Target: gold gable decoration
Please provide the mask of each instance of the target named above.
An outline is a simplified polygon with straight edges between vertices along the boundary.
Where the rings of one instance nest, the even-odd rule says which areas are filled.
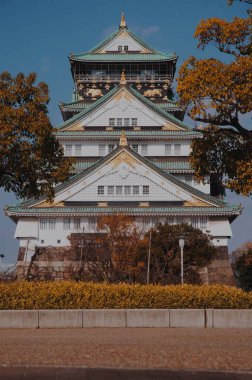
[[[121,16],[120,27],[121,28],[127,28],[127,26],[124,13],[122,12]]]
[[[197,199],[190,201],[185,201],[183,204],[183,206],[188,207],[211,207],[211,205],[201,200],[195,200]]]

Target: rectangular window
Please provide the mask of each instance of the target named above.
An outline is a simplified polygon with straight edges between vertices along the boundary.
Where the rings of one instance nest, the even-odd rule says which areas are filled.
[[[202,229],[207,227],[207,218],[203,217],[200,217],[199,220],[199,227],[202,228]]]
[[[122,126],[122,118],[117,118],[117,126]]]
[[[49,221],[49,229],[51,230],[55,230],[56,224],[56,219],[54,218],[50,218]]]
[[[113,195],[114,193],[114,186],[108,186],[108,195]]]
[[[118,47],[118,51],[122,51],[122,46],[119,45]]]
[[[109,126],[113,127],[114,125],[115,127],[115,118],[109,118]]]
[[[92,217],[89,217],[88,220],[88,226],[89,230],[95,230],[96,228],[96,218]]]
[[[147,144],[143,144],[141,147],[141,154],[144,155],[148,155],[148,145]]]
[[[128,51],[128,46],[124,46],[124,51]]]
[[[198,228],[198,218],[196,217],[192,217],[191,224],[193,228]]]
[[[130,119],[128,118],[124,118],[124,126],[130,126]]]
[[[42,218],[41,220],[40,218],[40,229],[43,230],[47,229],[47,222],[48,222],[46,218]]]
[[[71,219],[69,218],[64,218],[63,221],[63,229],[65,230],[69,230],[71,225]]]
[[[66,150],[65,148],[66,156],[72,156],[72,145],[66,145]]]
[[[176,224],[182,224],[183,222],[183,217],[176,217]]]
[[[138,195],[139,193],[139,186],[133,186],[133,193],[134,195]]]
[[[105,144],[101,144],[100,146],[99,144],[99,156],[104,156],[105,154]]]
[[[81,226],[80,223],[80,218],[74,218],[74,229],[78,229],[79,230]]]
[[[131,193],[131,186],[125,186],[124,189],[124,194],[126,195],[130,195]]]
[[[171,144],[165,144],[165,155],[167,156],[171,156],[171,152],[172,154],[171,149]]]
[[[149,218],[143,218],[143,227],[146,228],[150,225],[151,221],[151,219]]]
[[[174,220],[173,217],[168,217],[166,220],[169,225],[173,225],[174,224]]]
[[[82,147],[79,143],[78,145],[75,145],[75,155],[77,156],[81,156],[82,154]]]
[[[122,195],[122,186],[116,186],[116,195]]]
[[[104,186],[98,186],[98,195],[104,195]]]
[[[138,148],[139,146],[135,144],[132,145],[132,150],[133,150],[138,153]]]
[[[110,153],[115,149],[115,145],[113,144],[109,144],[108,147],[108,153]]]
[[[175,144],[174,147],[174,155],[177,156],[181,154],[181,144]]]
[[[137,118],[133,118],[131,120],[132,122],[132,126],[137,126]]]
[[[149,195],[149,186],[143,186],[143,194],[145,195]]]

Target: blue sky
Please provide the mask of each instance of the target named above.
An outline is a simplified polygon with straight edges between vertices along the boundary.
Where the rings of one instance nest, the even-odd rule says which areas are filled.
[[[178,67],[190,55],[201,57],[217,56],[217,52],[213,49],[208,49],[203,52],[196,49],[197,42],[193,37],[194,30],[201,19],[212,17],[218,17],[230,20],[234,16],[246,17],[247,4],[235,3],[232,7],[228,7],[225,0],[93,0],[0,0],[0,72],[5,70],[10,71],[13,75],[22,72],[26,74],[32,71],[38,73],[38,80],[48,82],[51,100],[49,108],[51,120],[54,126],[61,122],[61,115],[58,108],[59,101],[70,101],[73,87],[68,56],[69,52],[80,53],[90,49],[118,27],[121,12],[124,11],[129,28],[154,47],[165,52],[176,52],[179,56]],[[0,253],[6,254],[5,262],[15,262],[18,246],[13,237],[15,228],[14,223],[4,216],[2,210],[5,204],[17,203],[14,196],[0,191]],[[252,239],[251,222],[252,203],[251,199],[228,194],[227,200],[232,203],[243,204],[244,208],[243,214],[232,224],[234,236],[229,244],[231,250],[244,242]],[[187,120],[193,126],[193,121]]]

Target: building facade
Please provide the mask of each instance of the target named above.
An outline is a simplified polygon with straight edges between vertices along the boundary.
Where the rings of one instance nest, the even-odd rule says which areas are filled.
[[[17,223],[15,237],[21,241],[17,263],[17,273],[20,278],[28,275],[43,278],[68,278],[70,273],[65,269],[71,266],[77,269],[80,261],[79,252],[72,245],[72,236],[96,233],[97,218],[102,215],[123,213],[134,217],[136,223],[147,231],[158,222],[167,222],[173,224],[188,223],[211,235],[219,253],[217,260],[207,269],[206,282],[219,282],[230,283],[232,274],[228,258],[227,242],[232,235],[230,224],[240,213],[240,208],[226,203],[211,195],[210,179],[200,184],[194,177],[194,173],[189,162],[190,147],[193,139],[201,138],[201,133],[194,130],[183,122],[184,110],[174,101],[172,87],[176,66],[177,56],[173,54],[164,54],[149,46],[128,29],[123,14],[119,28],[101,43],[88,52],[69,56],[74,85],[73,102],[59,104],[63,119],[63,123],[57,127],[56,136],[64,148],[65,156],[74,156],[76,160],[71,178],[66,182],[57,186],[53,203],[48,203],[45,198],[31,199],[18,205],[6,208],[6,214]]]

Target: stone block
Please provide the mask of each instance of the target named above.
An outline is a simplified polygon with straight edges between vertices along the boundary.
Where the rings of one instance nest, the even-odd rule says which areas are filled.
[[[170,327],[187,327],[204,328],[205,326],[205,310],[203,309],[170,309]]]
[[[81,328],[82,326],[82,310],[65,310],[61,309],[63,310],[39,310],[39,328]]]
[[[216,328],[252,328],[252,310],[244,309],[213,309],[213,327]]]
[[[159,327],[157,328],[165,327],[169,327],[170,323],[170,316],[169,309],[127,309],[126,312],[126,326],[129,327]]]
[[[211,328],[215,327],[213,325],[213,309],[206,309],[205,312],[205,327],[207,328]]]
[[[0,328],[38,328],[39,326],[39,314],[38,310],[0,310]]]
[[[84,311],[83,309],[83,327],[91,328],[94,327],[126,327],[126,311],[123,309],[88,309],[90,310],[85,309]]]

